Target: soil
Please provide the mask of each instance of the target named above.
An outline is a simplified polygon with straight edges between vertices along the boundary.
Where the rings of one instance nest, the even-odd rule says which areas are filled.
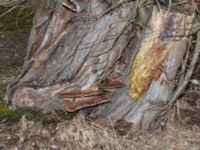
[[[23,63],[24,57],[26,53],[26,46],[28,39],[28,35],[30,30],[31,24],[31,20],[32,18],[30,10],[28,10],[27,15],[27,16],[23,14],[23,12],[27,10],[25,10],[22,12],[20,10],[16,10],[1,18],[0,25],[0,85],[2,86],[6,84],[10,81],[18,74]],[[5,8],[1,7],[0,8],[0,14],[2,14],[5,10]],[[23,21],[26,20],[25,22]]]
[[[0,149],[18,150],[47,149],[63,149],[86,150],[90,149],[101,150],[101,149],[105,150],[116,149],[120,150],[124,149],[131,150],[159,150],[163,149],[168,150],[200,150],[200,82],[200,60],[196,69],[190,84],[187,90],[176,104],[175,106],[170,112],[168,116],[168,121],[165,128],[155,133],[146,133],[140,132],[133,135],[122,135],[118,134],[111,122],[108,119],[106,124],[94,121],[86,117],[80,112],[77,114],[71,114],[60,112],[53,112],[46,115],[38,113],[32,113],[30,118],[30,112],[22,111],[21,110],[17,120],[11,121],[9,119],[9,114],[4,118],[0,118]],[[29,20],[24,24],[24,20],[19,20],[16,24],[16,15],[19,10],[15,10],[2,18],[0,22],[0,99],[2,100],[6,90],[6,86],[20,73],[20,69],[23,63],[24,57],[26,53],[26,46],[30,29],[32,16],[28,12],[26,17],[19,17],[18,18]],[[5,10],[1,7],[0,14]],[[16,112],[14,109],[12,115]],[[15,18],[10,20],[7,18]],[[9,105],[5,107],[9,109]]]

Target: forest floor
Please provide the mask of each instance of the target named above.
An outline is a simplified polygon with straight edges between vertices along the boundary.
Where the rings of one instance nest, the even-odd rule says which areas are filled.
[[[26,46],[28,39],[28,33],[30,29],[30,20],[24,25],[24,18],[19,15],[15,22],[11,21],[13,16],[11,12],[11,15],[1,18],[0,25],[0,105],[0,113],[4,113],[3,118],[0,114],[0,150],[16,150],[49,149],[90,150],[111,150],[109,149],[118,150],[167,150],[200,150],[200,96],[199,92],[200,86],[200,67],[196,69],[192,79],[188,88],[181,99],[177,102],[174,108],[169,112],[168,121],[164,129],[155,133],[149,133],[139,132],[134,135],[119,135],[109,120],[102,119],[95,121],[83,115],[81,111],[75,114],[71,114],[58,112],[53,112],[47,115],[41,114],[39,112],[31,113],[23,111],[18,115],[15,114],[15,110],[11,113],[6,113],[4,108],[10,108],[1,102],[6,91],[6,86],[20,73],[20,69],[22,65],[26,51]],[[17,117],[11,120],[12,116],[17,116]]]

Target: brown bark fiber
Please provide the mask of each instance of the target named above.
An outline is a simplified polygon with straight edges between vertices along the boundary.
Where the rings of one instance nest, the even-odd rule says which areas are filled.
[[[140,38],[137,26],[134,22],[136,18],[136,1],[124,1],[120,2],[115,0],[106,2],[101,0],[94,0],[90,1],[84,0],[69,1],[65,0],[63,3],[57,2],[55,8],[51,11],[39,8],[36,12],[34,19],[34,24],[31,32],[27,50],[27,54],[21,74],[16,81],[10,85],[7,96],[7,101],[18,107],[25,107],[50,111],[54,109],[64,109],[71,112],[81,109],[105,103],[108,103],[95,108],[92,112],[91,116],[103,115],[108,117],[115,121],[119,119],[123,119],[134,124],[137,129],[150,129],[157,128],[156,124],[158,117],[162,118],[162,107],[169,102],[175,87],[173,81],[181,64],[187,45],[189,33],[193,17],[188,15],[168,11],[154,7],[153,12]]]

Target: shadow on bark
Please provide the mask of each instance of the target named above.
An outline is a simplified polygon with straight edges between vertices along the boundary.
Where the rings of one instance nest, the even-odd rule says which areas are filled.
[[[155,7],[150,18],[147,25],[145,27],[141,36],[141,30],[142,26],[137,24],[138,10],[136,1],[108,1],[94,0],[90,1],[84,0],[57,2],[52,11],[47,9],[39,8],[36,12],[27,50],[26,60],[25,60],[21,75],[10,85],[6,99],[9,103],[18,107],[23,107],[35,109],[40,109],[46,112],[56,109],[64,109],[70,112],[104,103],[108,103],[95,108],[90,113],[91,116],[104,115],[115,121],[121,119],[132,122],[137,129],[147,129],[152,130],[158,128],[162,123],[166,111],[174,98],[174,89],[179,88],[174,82],[176,75],[184,57],[185,52],[187,48],[193,16],[170,11]],[[153,3],[148,8],[153,9]],[[144,24],[145,20],[140,22]]]

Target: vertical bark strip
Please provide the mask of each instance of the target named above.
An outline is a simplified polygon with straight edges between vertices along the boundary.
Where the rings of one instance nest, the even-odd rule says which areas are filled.
[[[103,103],[112,102],[95,108],[91,116],[102,115],[108,116],[113,120],[124,119],[135,124],[135,127],[142,129],[156,128],[157,118],[157,114],[162,114],[163,108],[169,101],[175,87],[173,83],[184,54],[188,40],[188,34],[190,30],[193,17],[187,15],[159,10],[155,7],[143,34],[143,36],[136,49],[129,46],[133,44],[134,29],[133,22],[136,17],[136,11],[137,1],[123,1],[114,0],[107,1],[97,0],[75,0],[71,1],[65,0],[55,2],[52,10],[39,8],[34,19],[34,24],[31,32],[27,50],[27,54],[21,74],[17,80],[10,85],[7,96],[7,101],[16,106],[20,107],[33,108],[45,110],[60,109],[64,109],[68,111],[74,111]],[[138,52],[134,60],[130,60],[131,56],[135,53],[137,49]],[[130,72],[129,77],[125,72]],[[47,0],[43,3],[49,2]]]
[[[134,99],[138,99],[143,98],[147,91],[151,85],[152,81],[159,83],[161,85],[160,88],[162,88],[162,82],[171,82],[167,80],[173,80],[178,69],[179,68],[175,67],[180,65],[180,61],[178,64],[173,64],[167,66],[168,61],[170,64],[175,62],[169,62],[169,58],[172,54],[180,42],[184,41],[183,37],[188,35],[191,25],[191,16],[185,16],[181,14],[167,13],[162,10],[158,12],[158,10],[154,9],[152,16],[148,24],[146,29],[145,34],[140,45],[139,51],[134,61],[131,71],[130,96]],[[180,55],[181,59],[184,54],[184,49],[177,58],[177,60]],[[165,89],[162,93],[165,97],[169,94],[163,94],[168,89]],[[151,96],[151,99],[161,98]],[[165,72],[165,76],[161,76],[162,72]],[[159,88],[155,90],[157,94],[159,89]],[[183,46],[183,50],[185,45],[179,45]],[[149,92],[153,94],[153,91]],[[156,88],[151,88],[154,89]]]
[[[132,66],[130,72],[130,82],[128,86],[131,89],[126,88],[116,91],[111,104],[107,104],[96,109],[92,115],[104,115],[109,117],[114,120],[120,119],[124,119],[135,124],[135,127],[142,129],[153,129],[157,127],[155,124],[158,121],[155,121],[157,114],[162,114],[162,109],[169,101],[175,87],[173,83],[179,67],[182,61],[187,45],[188,39],[188,35],[190,30],[193,17],[177,13],[168,12],[154,8],[152,15],[145,30],[144,30],[141,42],[139,44],[138,48],[138,52],[135,58]],[[140,100],[138,101],[132,101],[134,100]]]

